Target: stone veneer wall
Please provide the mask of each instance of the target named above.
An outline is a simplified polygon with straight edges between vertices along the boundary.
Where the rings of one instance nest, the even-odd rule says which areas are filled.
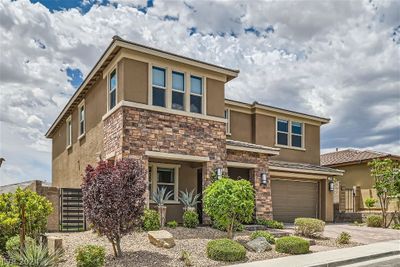
[[[271,189],[271,185],[270,180],[267,185],[261,185],[261,173],[265,172],[268,173],[268,155],[259,153],[231,150],[227,150],[227,161],[246,163],[257,164],[257,168],[251,170],[250,177],[252,184],[254,185],[256,198],[255,200],[256,212],[255,211],[256,218],[272,219],[272,204]]]

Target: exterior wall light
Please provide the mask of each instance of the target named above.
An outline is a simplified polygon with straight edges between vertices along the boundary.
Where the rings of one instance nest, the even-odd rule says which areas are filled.
[[[223,172],[222,168],[217,168],[216,170],[217,178],[220,179],[222,178],[222,170]]]
[[[332,177],[329,177],[328,180],[329,181],[328,184],[328,188],[330,192],[333,192],[334,190],[334,182]]]
[[[263,172],[262,174],[261,172],[261,184],[263,185],[267,185],[268,181],[267,180],[267,173]]]

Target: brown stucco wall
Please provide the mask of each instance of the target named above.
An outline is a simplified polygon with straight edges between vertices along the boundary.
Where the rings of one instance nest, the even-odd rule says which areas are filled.
[[[225,97],[224,88],[224,83],[210,78],[207,78],[206,83],[206,96],[207,110],[206,108],[207,115],[219,117],[224,117],[224,108],[225,110],[224,101]]]
[[[373,187],[374,181],[373,177],[370,174],[370,170],[367,164],[368,163],[363,163],[359,164],[345,166],[335,167],[334,168],[343,170],[346,172],[341,176],[337,177],[337,179],[340,183],[341,186],[346,186],[346,188],[351,188],[354,186],[360,186],[361,189],[369,189]]]
[[[125,58],[120,62],[123,66],[124,72],[122,88],[124,92],[124,100],[145,104],[149,103],[148,102],[148,64],[143,62],[138,61],[126,58]]]
[[[229,137],[231,139],[246,142],[252,142],[252,126],[253,124],[252,119],[252,115],[231,110],[233,111],[230,112],[231,134]]]

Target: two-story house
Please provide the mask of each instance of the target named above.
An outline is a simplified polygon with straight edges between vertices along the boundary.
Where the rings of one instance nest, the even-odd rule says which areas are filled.
[[[148,196],[162,185],[174,193],[168,203],[167,219],[181,221],[183,211],[177,197],[180,190],[195,190],[200,194],[210,182],[211,175],[226,173],[232,178],[247,178],[253,183],[256,194],[256,217],[290,221],[299,216],[316,217],[330,222],[333,218],[333,195],[329,187],[332,177],[343,173],[330,168],[320,166],[320,126],[329,122],[327,119],[255,103],[247,104],[225,99],[224,84],[238,76],[238,71],[196,60],[124,40],[116,36],[62,111],[46,134],[52,141],[52,183],[66,192],[72,188],[79,188],[85,167],[100,160],[115,160],[125,157],[138,158],[148,170]],[[69,220],[63,217],[73,205],[69,205],[67,200],[74,198],[62,194],[61,209],[61,223]],[[71,193],[79,195],[78,189]]]

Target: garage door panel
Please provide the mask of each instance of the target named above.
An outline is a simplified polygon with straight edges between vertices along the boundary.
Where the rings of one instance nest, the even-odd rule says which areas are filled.
[[[285,222],[293,222],[296,217],[316,217],[318,208],[318,184],[315,182],[303,182],[277,179],[271,181],[272,205],[274,219]]]

